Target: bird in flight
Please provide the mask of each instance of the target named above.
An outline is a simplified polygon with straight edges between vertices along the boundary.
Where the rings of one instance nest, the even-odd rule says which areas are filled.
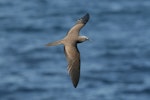
[[[45,44],[48,46],[53,46],[63,44],[64,46],[64,50],[66,58],[68,62],[68,67],[67,67],[69,75],[70,75],[72,82],[75,88],[77,87],[79,81],[80,75],[80,53],[77,47],[77,44],[80,43],[84,42],[84,41],[88,40],[88,37],[84,36],[80,36],[79,33],[81,29],[85,26],[89,19],[89,15],[88,13],[84,15],[84,16],[77,20],[76,24],[70,29],[65,37],[61,40],[56,41],[51,43]]]

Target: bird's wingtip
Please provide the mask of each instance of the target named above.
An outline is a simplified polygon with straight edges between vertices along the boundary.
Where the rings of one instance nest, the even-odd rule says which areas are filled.
[[[89,13],[87,13],[82,17],[77,21],[84,23],[85,25],[88,21],[90,17]]]
[[[74,88],[77,88],[77,85],[79,84],[73,84]]]
[[[89,17],[90,15],[91,14],[87,13],[84,15]]]

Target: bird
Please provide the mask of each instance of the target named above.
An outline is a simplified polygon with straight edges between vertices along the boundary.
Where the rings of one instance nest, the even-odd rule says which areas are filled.
[[[90,39],[86,36],[80,36],[79,34],[81,29],[85,26],[88,21],[90,17],[89,13],[86,13],[86,14],[77,20],[75,25],[69,30],[64,38],[60,40],[46,44],[46,46],[54,46],[62,44],[64,45],[64,50],[65,54],[68,64],[67,68],[68,72],[69,75],[72,81],[74,88],[76,88],[78,84],[80,76],[80,53],[77,47],[77,44],[80,43],[84,42],[85,41]]]

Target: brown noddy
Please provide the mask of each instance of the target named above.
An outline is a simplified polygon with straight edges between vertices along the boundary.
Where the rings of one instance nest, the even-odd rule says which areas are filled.
[[[55,42],[49,43],[48,42],[47,46],[53,46],[57,45],[62,44],[64,45],[64,49],[65,53],[68,63],[68,67],[67,67],[69,75],[70,75],[72,82],[75,88],[77,87],[79,81],[80,75],[80,54],[78,49],[77,46],[78,43],[81,43],[89,39],[87,38],[89,37],[84,36],[80,36],[79,33],[82,27],[84,27],[87,22],[88,22],[89,18],[89,14],[88,13],[82,17],[81,18],[77,20],[77,22],[69,31],[65,37],[61,40]]]

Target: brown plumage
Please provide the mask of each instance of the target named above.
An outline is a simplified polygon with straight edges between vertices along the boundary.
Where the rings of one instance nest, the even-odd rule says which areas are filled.
[[[84,25],[88,22],[89,18],[89,14],[87,13],[86,15],[82,17],[78,20],[77,21],[77,22],[69,31],[64,39],[54,42],[46,44],[48,45],[46,46],[53,46],[57,45],[62,44],[64,45],[64,49],[65,53],[68,63],[68,67],[67,67],[69,75],[70,75],[72,82],[75,88],[77,87],[79,81],[80,75],[80,55],[79,51],[77,47],[77,43],[80,43],[85,41],[89,39],[85,36],[79,36],[79,33],[82,27],[84,27]]]

